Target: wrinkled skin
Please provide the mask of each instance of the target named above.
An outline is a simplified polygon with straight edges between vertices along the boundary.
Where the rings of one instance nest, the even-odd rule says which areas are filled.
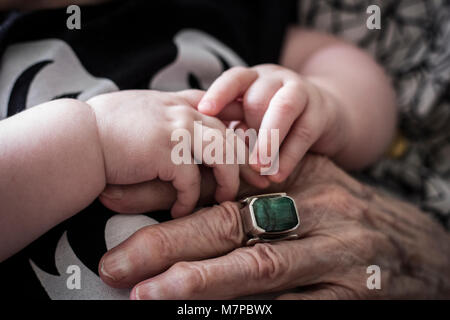
[[[229,298],[271,292],[283,292],[276,295],[282,299],[367,299],[390,298],[450,298],[450,236],[444,229],[425,214],[413,206],[385,195],[356,181],[325,158],[308,155],[285,183],[273,186],[262,192],[285,191],[295,199],[300,213],[301,225],[299,233],[301,238],[297,240],[258,244],[252,247],[241,247],[245,240],[237,202],[226,202],[214,207],[203,209],[189,216],[141,229],[123,243],[106,254],[100,263],[100,273],[103,280],[113,287],[127,287],[136,285],[131,294],[132,299],[200,299]],[[381,290],[369,290],[365,284],[370,274],[366,273],[368,265],[378,265],[381,269]],[[107,205],[118,211],[130,201],[134,201],[134,193],[132,189],[121,201]],[[157,189],[169,194],[171,190],[151,183],[139,186],[149,195]],[[241,196],[262,193],[247,186],[242,188]],[[173,195],[159,198],[163,202],[157,206],[170,206]],[[145,205],[141,200],[142,210],[156,205],[154,199]],[[210,187],[203,195],[211,193]]]

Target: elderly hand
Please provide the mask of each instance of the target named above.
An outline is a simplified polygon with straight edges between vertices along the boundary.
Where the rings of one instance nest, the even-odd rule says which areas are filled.
[[[285,191],[296,200],[301,220],[300,239],[296,240],[257,244],[251,247],[241,247],[245,240],[238,204],[234,202],[226,202],[182,218],[143,228],[117,247],[106,253],[100,263],[99,269],[102,279],[108,284],[115,287],[129,287],[135,285],[131,294],[131,299],[211,299],[232,298],[253,294],[285,291],[278,297],[284,299],[336,299],[379,298],[435,298],[450,297],[450,236],[443,228],[413,206],[386,196],[356,181],[324,158],[308,155],[284,184],[275,186],[266,192]],[[366,284],[369,276],[366,268],[371,265],[378,265],[381,270],[381,290],[369,290]]]

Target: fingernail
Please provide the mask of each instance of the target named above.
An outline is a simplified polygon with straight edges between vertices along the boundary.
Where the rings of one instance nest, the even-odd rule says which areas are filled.
[[[101,263],[100,271],[103,275],[112,280],[116,282],[117,281],[121,280],[127,276],[130,272],[131,266],[128,256],[123,250],[118,250],[112,252],[104,257]]]
[[[122,199],[124,193],[122,188],[118,186],[108,186],[102,193],[102,194],[100,195],[113,200],[118,200]]]
[[[152,281],[137,286],[134,290],[134,299],[137,300],[160,300],[164,299],[161,289],[159,285],[156,281]]]

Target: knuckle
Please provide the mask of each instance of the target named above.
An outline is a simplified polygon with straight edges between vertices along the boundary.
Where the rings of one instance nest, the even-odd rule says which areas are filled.
[[[348,191],[338,184],[336,183],[330,183],[332,184],[324,185],[322,191],[326,195],[328,199],[334,203],[344,202],[348,200],[346,200],[349,196],[350,195]]]
[[[348,218],[351,218],[355,220],[361,220],[364,214],[359,205],[357,205],[353,196],[347,189],[336,183],[330,183],[322,185],[320,192],[325,199],[326,203],[328,203],[337,211],[341,214]]]
[[[346,233],[346,238],[349,243],[353,243],[357,244],[360,243],[364,243],[364,247],[368,249],[369,245],[373,243],[374,235],[374,233],[364,228],[355,227],[351,227],[353,228],[349,229],[347,235]]]
[[[184,116],[181,114],[180,113],[180,117],[172,122],[172,129],[174,130],[181,129],[185,129],[191,131],[190,129],[193,125],[193,120],[192,118],[188,116]]]
[[[118,98],[119,93],[117,92],[112,92],[110,93],[106,93],[100,94],[89,99],[86,103],[87,103],[92,106],[101,105],[106,105],[114,101]]]
[[[237,76],[244,73],[249,71],[250,70],[246,67],[240,66],[234,66],[224,72],[224,75],[228,75]]]
[[[337,168],[335,164],[328,158],[324,156],[313,154],[306,154],[302,160],[299,170],[300,177],[301,175],[304,181],[308,181],[309,185],[319,185],[325,181],[328,183],[335,180],[335,177],[339,174],[341,170]]]
[[[248,273],[253,280],[274,280],[278,278],[286,272],[288,267],[286,262],[274,248],[273,245],[265,243],[259,243],[251,248],[243,248],[241,251],[241,255],[248,269]]]
[[[303,79],[298,74],[294,72],[294,77],[289,83],[293,85],[299,92],[308,92],[307,85]]]
[[[372,261],[378,257],[379,251],[378,253],[380,247],[385,247],[380,244],[384,241],[379,233],[360,226],[352,226],[345,235],[345,242],[351,247],[354,254],[354,259],[358,259],[360,263],[366,264],[366,262]]]
[[[177,278],[181,279],[180,284],[181,282],[180,290],[182,290],[182,296],[188,297],[205,290],[207,286],[207,279],[206,272],[205,268],[200,265],[190,262],[177,262],[170,268],[173,273],[177,275]]]
[[[140,229],[133,236],[135,243],[133,245],[134,248],[145,248],[145,250],[153,251],[158,253],[158,257],[163,261],[172,261],[176,255],[176,246],[173,245],[172,237],[160,226],[151,226]]]
[[[179,119],[183,119],[188,120],[192,122],[196,117],[195,116],[196,110],[193,108],[189,106],[185,105],[178,105],[170,108],[170,109],[174,114],[174,119],[178,120]]]
[[[256,71],[250,69],[246,67],[241,66],[237,66],[229,69],[224,72],[222,76],[229,81],[233,81],[233,85],[234,85],[238,88],[240,88],[244,86],[248,76],[254,74],[256,75]],[[226,90],[223,87],[222,90]]]
[[[292,99],[286,97],[284,98],[278,98],[278,102],[277,100],[278,106],[278,112],[282,115],[286,117],[291,117],[296,113],[297,107]]]
[[[377,254],[378,248],[382,242],[384,242],[383,236],[379,233],[365,228],[363,230],[361,227],[360,231],[361,229],[358,239],[360,241],[364,241],[366,244],[365,252],[366,250],[368,257],[366,258],[372,258],[376,256]]]
[[[303,79],[303,77],[296,72],[291,70],[285,70],[286,74],[284,83],[284,86],[288,87],[292,89],[292,94],[299,93],[303,95],[309,96],[309,86],[308,82]]]
[[[244,99],[244,109],[249,115],[261,114],[265,112],[268,106],[267,102],[266,102],[262,96],[258,95],[252,95],[254,94],[250,95],[246,95]]]
[[[208,220],[215,224],[208,229],[214,230],[215,238],[219,240],[220,243],[231,243],[235,247],[241,246],[243,241],[244,235],[242,221],[240,212],[237,204],[229,201],[225,201],[220,205],[214,207],[214,211],[215,219]]]

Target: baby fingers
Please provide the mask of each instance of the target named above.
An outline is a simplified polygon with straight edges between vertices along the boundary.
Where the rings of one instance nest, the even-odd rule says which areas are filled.
[[[216,115],[223,110],[225,106],[231,103],[237,99],[243,96],[246,91],[259,75],[255,70],[243,67],[235,67],[226,71],[215,80],[203,97],[198,105],[198,110],[203,113],[209,115]]]

